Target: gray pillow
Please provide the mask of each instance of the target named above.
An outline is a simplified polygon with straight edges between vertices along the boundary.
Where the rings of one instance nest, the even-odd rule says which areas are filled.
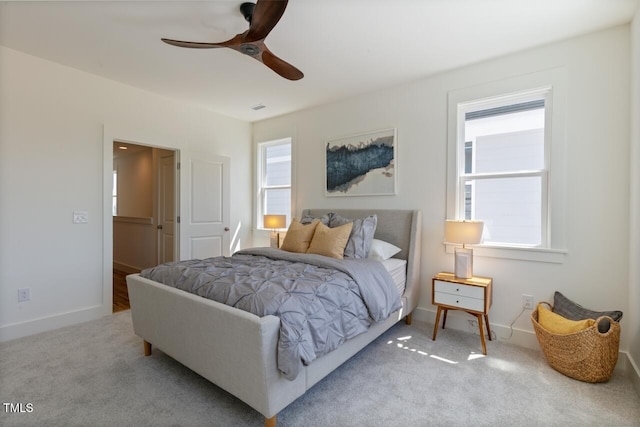
[[[556,290],[554,297],[553,312],[571,320],[575,320],[592,319],[596,320],[602,316],[608,316],[617,322],[623,317],[623,311],[606,311],[598,312],[585,308],[569,299]],[[600,333],[604,333],[608,331],[610,327],[608,320],[603,321],[598,323],[598,329]]]
[[[330,226],[330,221],[332,216],[335,215],[332,211],[328,213],[319,218],[314,217],[307,215],[302,218],[299,222],[304,225],[309,224],[314,221],[312,220],[318,219],[326,226]]]
[[[372,215],[365,218],[353,220],[346,218],[334,213],[330,217],[330,222],[329,227],[334,228],[352,222],[353,224],[350,236],[344,251],[344,258],[364,259],[368,256],[377,225],[377,215]]]

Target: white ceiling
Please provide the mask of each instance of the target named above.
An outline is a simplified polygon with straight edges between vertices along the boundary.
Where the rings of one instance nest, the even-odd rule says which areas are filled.
[[[212,1],[88,1],[0,2],[0,44],[10,48],[169,97],[196,104],[226,115],[249,121],[256,121],[401,83],[520,50],[629,22],[638,8],[640,0],[290,0],[282,19],[265,40],[271,51],[304,72],[305,77],[298,81],[285,80],[257,61],[230,49],[186,49],[162,44],[160,37],[203,42],[224,41],[249,28],[239,11],[240,0]],[[268,107],[255,112],[250,108],[262,103]]]

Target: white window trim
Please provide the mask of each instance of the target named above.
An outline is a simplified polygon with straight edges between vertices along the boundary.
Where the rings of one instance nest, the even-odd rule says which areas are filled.
[[[295,147],[292,136],[278,139],[256,143],[256,207],[255,229],[262,231],[272,231],[269,229],[265,229],[263,225],[264,205],[264,200],[262,188],[262,184],[265,180],[266,169],[264,153],[264,148],[269,146],[278,145],[287,142],[291,144],[291,186],[284,185],[274,186],[270,186],[269,189],[286,188],[290,188],[293,201],[294,187]],[[293,217],[293,202],[292,201],[291,211]]]
[[[118,177],[118,169],[116,166],[113,170],[112,175],[112,214],[113,216],[117,216],[118,212],[118,193],[117,189]],[[115,203],[115,213],[113,207]]]
[[[458,179],[458,170],[464,170],[464,153],[457,148],[465,141],[459,142],[458,137],[464,135],[464,120],[459,120],[461,113],[460,104],[473,104],[488,109],[490,102],[484,104],[475,100],[502,98],[507,99],[512,94],[518,96],[531,92],[550,90],[545,100],[545,108],[548,112],[545,127],[545,156],[545,171],[541,175],[543,179],[543,187],[547,192],[547,198],[543,197],[543,247],[530,247],[515,245],[482,244],[473,246],[475,256],[481,256],[556,263],[563,263],[567,254],[565,224],[566,201],[565,178],[566,173],[565,142],[565,119],[567,86],[566,81],[566,70],[561,67],[457,90],[450,91],[448,95],[447,201],[446,219],[458,219],[459,206],[464,206],[464,182]],[[453,252],[454,245],[443,243],[447,253]],[[541,171],[530,171],[530,173],[538,173]]]

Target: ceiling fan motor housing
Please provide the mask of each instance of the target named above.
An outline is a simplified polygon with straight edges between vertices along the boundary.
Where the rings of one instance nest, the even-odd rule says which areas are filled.
[[[260,49],[257,45],[249,43],[244,43],[239,48],[242,53],[247,55],[254,56],[260,53]]]
[[[245,2],[240,5],[240,10],[244,17],[247,22],[251,23],[252,18],[255,6],[255,3]]]

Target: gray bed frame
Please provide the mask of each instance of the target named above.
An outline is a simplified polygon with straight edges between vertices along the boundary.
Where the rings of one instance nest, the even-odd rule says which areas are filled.
[[[402,297],[403,307],[385,320],[374,324],[367,332],[347,341],[337,349],[304,366],[297,378],[292,381],[285,379],[278,369],[276,359],[280,320],[274,316],[259,317],[250,313],[143,278],[136,274],[127,276],[127,280],[134,332],[144,340],[144,355],[151,355],[152,344],[184,365],[241,400],[263,415],[267,427],[275,426],[277,414],[323,378],[403,318],[410,324],[411,314],[417,305],[420,288],[421,228],[421,212],[410,210],[336,209],[307,209],[302,214],[319,217],[330,211],[349,218],[361,218],[375,213],[379,217],[375,237],[400,247],[402,251],[393,257],[407,259],[407,276],[405,292]]]

